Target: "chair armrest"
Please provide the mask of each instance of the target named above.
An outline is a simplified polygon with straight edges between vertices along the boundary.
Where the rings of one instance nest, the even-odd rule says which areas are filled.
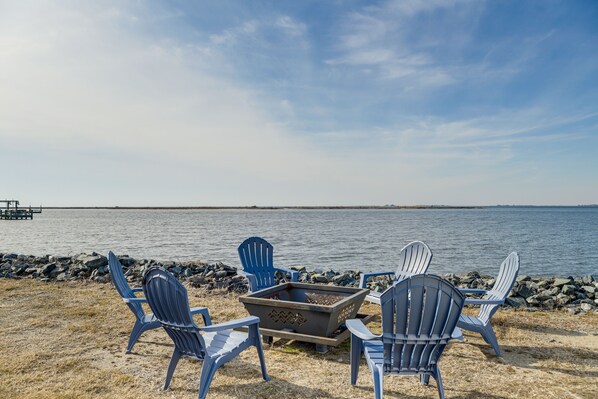
[[[393,272],[373,272],[371,273],[362,273],[361,276],[360,281],[359,288],[366,288],[367,280],[372,277],[380,276],[385,275],[391,275],[395,273]]]
[[[249,286],[249,291],[252,292],[257,291],[258,284],[257,283],[257,279],[254,274],[249,273],[244,271],[244,270],[237,269],[237,274],[244,277],[248,280]]]
[[[141,287],[134,287],[136,288],[131,288],[132,292],[143,292],[143,288]]]
[[[370,340],[379,339],[381,335],[376,335],[371,333],[369,329],[363,324],[362,320],[358,319],[350,319],[345,321],[345,324],[348,330],[354,335],[361,339],[366,341]]]
[[[506,301],[503,299],[483,299],[465,298],[465,300],[464,304],[467,305],[501,305]]]
[[[199,327],[200,330],[207,332],[213,332],[232,329],[245,326],[249,326],[255,324],[259,324],[259,318],[255,316],[251,316],[240,319],[232,320],[227,322],[211,325],[209,326]]]
[[[291,270],[280,268],[274,268],[274,269],[283,273],[290,274],[291,280],[291,282],[298,282],[299,272]]]
[[[206,327],[207,326],[211,325],[211,319],[210,317],[208,308],[204,307],[195,307],[190,309],[190,313],[193,315],[197,314],[201,314],[203,316]]]
[[[147,299],[145,298],[122,298],[125,303],[143,303],[147,302]]]
[[[488,290],[478,289],[462,288],[458,288],[459,291],[464,294],[487,294]]]

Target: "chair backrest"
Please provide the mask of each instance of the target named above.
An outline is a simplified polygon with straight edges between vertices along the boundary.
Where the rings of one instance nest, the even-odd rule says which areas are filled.
[[[426,273],[432,259],[432,252],[428,246],[423,242],[419,241],[415,241],[410,243],[401,249],[399,263],[394,279],[395,281],[400,281],[410,276],[418,274],[424,274]]]
[[[176,347],[182,354],[202,359],[205,355],[205,343],[198,327],[193,320],[189,306],[187,290],[170,272],[159,266],[152,266],[145,272],[142,283],[145,296],[154,315],[174,342]]]
[[[274,272],[275,272],[273,264],[273,249],[272,245],[262,238],[258,237],[250,237],[244,241],[238,248],[240,258],[244,271],[255,275],[258,284],[257,291],[277,284]]]
[[[111,250],[108,255],[108,263],[111,279],[116,289],[122,298],[129,299],[135,298],[135,296],[129,285],[123,272],[122,266],[116,255]],[[126,303],[138,319],[144,318],[145,313],[141,304],[136,302]]]
[[[500,300],[505,300],[514,284],[520,267],[520,260],[517,252],[512,252],[502,263],[494,284],[492,288],[488,292],[486,296],[487,299]],[[496,304],[492,305],[481,305],[478,317],[482,322],[487,323],[500,306],[501,305]]]
[[[457,324],[464,302],[464,296],[449,282],[435,275],[415,275],[396,283],[381,295],[382,321],[382,340],[384,347],[384,373],[415,373],[431,371],[441,355]]]

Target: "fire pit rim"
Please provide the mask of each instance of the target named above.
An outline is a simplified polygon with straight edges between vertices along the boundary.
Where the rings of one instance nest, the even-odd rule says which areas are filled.
[[[258,305],[268,305],[276,307],[284,306],[290,309],[304,310],[311,311],[316,310],[321,312],[332,313],[340,307],[344,306],[346,302],[356,301],[362,303],[369,290],[355,287],[346,287],[317,284],[291,282],[287,282],[238,297],[240,302]],[[269,295],[288,289],[297,288],[313,291],[328,291],[344,293],[352,293],[332,305],[324,305],[275,299],[264,298],[264,295]],[[358,297],[363,296],[360,302]]]

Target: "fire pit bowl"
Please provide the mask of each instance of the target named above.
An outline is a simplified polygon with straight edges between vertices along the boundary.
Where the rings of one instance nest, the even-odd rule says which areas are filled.
[[[249,313],[260,318],[260,328],[291,331],[314,336],[329,337],[348,319],[354,318],[369,291],[364,289],[301,283],[285,283],[252,293],[239,298]]]

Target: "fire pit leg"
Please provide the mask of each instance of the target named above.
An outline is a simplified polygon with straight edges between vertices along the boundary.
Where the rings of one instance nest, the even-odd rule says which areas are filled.
[[[263,335],[262,333],[262,341],[264,345],[272,346],[271,345],[273,344],[273,337],[271,336]]]
[[[322,344],[316,344],[316,352],[319,353],[323,354],[327,353],[329,349],[328,345]]]

